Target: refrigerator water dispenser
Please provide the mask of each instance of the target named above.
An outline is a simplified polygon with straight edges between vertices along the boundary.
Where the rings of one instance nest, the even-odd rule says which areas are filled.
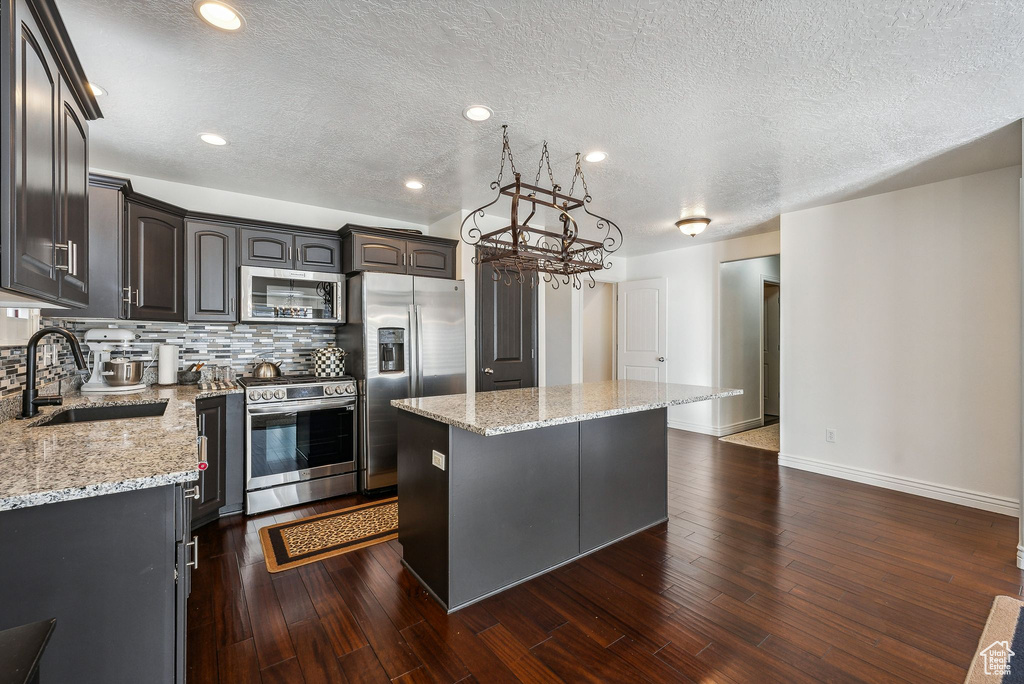
[[[404,372],[404,354],[405,332],[404,328],[379,328],[378,332],[379,358],[379,373]]]

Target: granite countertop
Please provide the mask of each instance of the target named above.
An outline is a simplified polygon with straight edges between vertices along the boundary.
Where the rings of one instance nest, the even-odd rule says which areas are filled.
[[[400,409],[485,436],[490,436],[677,405],[699,402],[742,394],[743,390],[690,385],[630,380],[620,380],[556,386],[393,400],[392,405]]]
[[[201,398],[242,392],[241,388],[217,390],[202,390],[195,386],[152,387],[130,394],[83,395],[78,392],[65,396],[63,406],[41,408],[38,416],[28,420],[10,420],[0,424],[0,511],[190,481],[198,479],[195,401]],[[71,408],[165,402],[168,406],[162,416],[88,422],[50,426],[37,425],[54,415]]]

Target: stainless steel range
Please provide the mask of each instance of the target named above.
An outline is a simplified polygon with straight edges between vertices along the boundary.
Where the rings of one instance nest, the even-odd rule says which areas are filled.
[[[240,378],[246,396],[246,512],[252,514],[353,492],[358,488],[358,471],[357,394],[355,381],[351,378],[326,379],[303,375],[271,378]]]

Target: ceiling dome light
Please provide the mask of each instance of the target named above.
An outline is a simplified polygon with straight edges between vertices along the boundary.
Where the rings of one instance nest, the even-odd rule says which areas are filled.
[[[226,31],[235,31],[241,28],[244,24],[241,14],[231,6],[218,0],[197,0],[194,4],[194,10],[200,18],[216,28]]]
[[[482,105],[472,105],[465,108],[462,115],[467,119],[473,122],[480,122],[485,121],[492,116],[493,112],[490,108]]]
[[[218,146],[223,146],[227,144],[227,140],[218,135],[211,133],[204,133],[199,136],[202,141],[211,145]]]
[[[95,97],[99,97],[105,95],[106,91],[102,88],[94,83],[88,81],[88,86],[90,90]]]
[[[691,217],[676,222],[675,225],[679,228],[682,233],[695,237],[704,231],[712,220],[706,217]]]
[[[417,180],[410,180],[405,183],[405,187],[414,190],[418,190],[423,189],[424,185],[423,183]]]
[[[588,162],[595,163],[603,161],[607,158],[607,153],[600,151],[592,151],[584,156],[584,160]]]

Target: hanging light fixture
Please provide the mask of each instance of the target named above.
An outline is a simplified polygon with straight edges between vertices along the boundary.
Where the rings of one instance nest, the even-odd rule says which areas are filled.
[[[497,176],[489,186],[498,193],[493,200],[467,215],[461,225],[461,237],[466,244],[478,248],[472,262],[479,264],[489,263],[493,267],[492,278],[496,281],[523,283],[528,278],[533,286],[539,277],[557,288],[560,283],[581,289],[584,275],[590,278],[590,287],[597,286],[592,273],[611,267],[608,257],[622,245],[622,232],[614,222],[590,211],[587,206],[592,200],[582,168],[580,152],[576,154],[575,170],[568,193],[562,193],[562,186],[555,182],[546,141],[543,145],[534,185],[525,183],[515,165],[506,126],[502,125],[502,160]],[[484,232],[476,222],[487,210],[504,196],[511,199],[509,224],[500,229]],[[529,225],[539,207],[553,208],[561,225],[560,233]],[[577,219],[584,219],[584,214],[592,219],[597,230],[604,233],[600,241],[579,237],[580,227]],[[513,175],[513,182],[501,185],[507,162]],[[541,186],[541,176],[546,167],[550,188]],[[582,198],[574,195],[577,180],[582,186]],[[528,208],[529,212],[524,220],[520,217]]]
[[[712,220],[706,217],[691,217],[676,222],[675,225],[679,228],[682,233],[695,237],[704,231]]]

